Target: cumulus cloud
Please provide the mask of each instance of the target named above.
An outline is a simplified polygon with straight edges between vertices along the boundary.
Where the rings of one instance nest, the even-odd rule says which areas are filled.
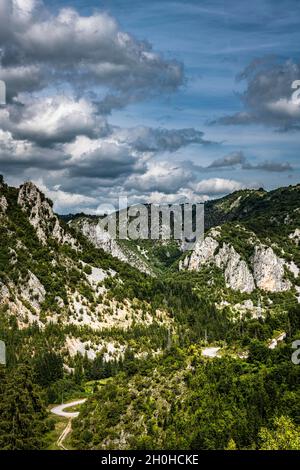
[[[156,204],[163,203],[204,202],[212,198],[219,197],[226,194],[246,188],[248,186],[241,182],[234,180],[218,178],[212,178],[199,181],[191,181],[179,177],[175,185],[171,186],[168,179],[168,184],[164,184],[163,177],[160,182],[161,184],[160,188],[155,184],[144,185],[144,193],[141,187],[138,187],[137,193],[130,194],[130,200],[132,203],[143,202],[147,202]]]
[[[177,204],[187,202],[192,202],[197,203],[204,202],[210,199],[208,195],[201,195],[197,194],[189,188],[180,188],[177,192],[172,194],[168,193],[168,194],[157,191],[152,192],[145,198],[149,203],[158,204]]]
[[[57,143],[66,142],[74,139],[75,135],[86,135],[91,137],[95,137],[108,132],[108,126],[105,120],[97,115],[96,107],[91,104],[88,100],[82,98],[77,100],[70,96],[56,95],[53,97],[41,97],[37,98],[29,97],[22,97],[17,106],[9,106],[6,121],[2,120],[2,126],[11,132],[18,139],[25,139],[36,142],[41,145],[48,146]]]
[[[142,170],[143,166],[139,155],[135,155],[130,147],[111,141],[98,140],[98,145],[95,146],[95,142],[92,143],[92,148],[88,151],[86,151],[80,155],[75,155],[69,162],[67,166],[70,176],[84,176],[92,178],[117,178],[121,176],[125,176]]]
[[[201,194],[217,195],[234,192],[245,188],[245,185],[241,182],[229,179],[217,178],[212,178],[200,181],[193,187],[196,193]]]
[[[32,168],[38,168],[44,170],[63,170],[70,157],[60,150],[51,150],[42,148],[26,140],[15,140],[10,132],[4,131],[0,129],[0,157],[1,171],[3,172],[16,173],[16,171],[24,170]]]
[[[48,188],[41,179],[38,179],[33,181],[54,203],[56,211],[62,213],[69,212],[67,211],[73,210],[77,211],[79,209],[84,210],[87,208],[95,206],[98,202],[96,198],[91,197],[76,193],[67,192],[60,189],[60,185],[55,186],[52,188]]]
[[[300,76],[300,64],[294,62],[290,60],[285,62],[280,61],[273,58],[265,58],[252,61],[240,75],[237,79],[245,81],[247,86],[245,92],[240,95],[244,110],[233,115],[226,116],[221,118],[216,122],[227,125],[247,124],[258,123],[278,128],[284,130],[298,129],[300,125],[300,109],[299,102],[293,99],[293,92],[292,85]]]
[[[0,80],[3,80],[7,85],[7,102],[11,103],[14,97],[20,93],[25,92],[32,92],[37,91],[42,89],[46,86],[47,82],[41,72],[40,68],[36,65],[21,65],[17,66],[8,66],[6,67],[0,66]]]
[[[182,164],[173,165],[167,162],[151,162],[144,174],[138,175],[132,175],[127,181],[125,187],[137,189],[142,192],[144,191],[151,192],[155,191],[167,193],[173,193],[183,186],[186,185],[195,178],[194,174]]]
[[[105,105],[107,113],[113,108],[123,106],[130,102],[160,93],[174,91],[184,82],[183,65],[174,60],[168,60],[154,51],[149,43],[138,40],[128,33],[121,30],[115,19],[103,12],[96,12],[88,16],[82,16],[73,8],[62,8],[56,16],[48,12],[41,2],[30,0],[0,0],[0,47],[2,51],[0,72],[2,76],[15,74],[17,81],[24,77],[30,68],[35,67],[31,82],[28,81],[27,92],[31,90],[38,76],[40,83],[68,81],[71,87],[100,85],[112,91],[100,99]],[[8,92],[10,96],[17,92],[15,80],[11,84],[8,80]],[[109,97],[110,105],[106,102]]]

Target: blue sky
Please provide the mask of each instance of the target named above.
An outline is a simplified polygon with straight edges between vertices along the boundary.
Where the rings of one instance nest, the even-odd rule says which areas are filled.
[[[117,161],[116,180],[99,172],[98,179],[89,184],[88,179],[92,175],[86,171],[87,163],[80,160],[80,168],[84,168],[86,179],[79,180],[80,169],[70,169],[67,153],[77,165],[79,157],[74,149],[83,148],[81,156],[95,150],[95,144],[77,137],[86,133],[89,139],[99,140],[100,133],[73,128],[73,143],[55,135],[51,143],[35,139],[33,135],[6,125],[5,131],[11,132],[14,139],[32,140],[35,153],[42,146],[56,158],[68,162],[64,168],[48,168],[47,172],[29,162],[27,167],[18,162],[16,168],[23,168],[18,178],[11,165],[4,166],[4,172],[11,181],[29,177],[36,180],[56,202],[58,211],[81,209],[95,211],[99,202],[111,199],[115,189],[123,193],[127,191],[133,203],[141,198],[152,200],[175,200],[177,196],[207,198],[220,196],[235,189],[261,186],[270,189],[299,182],[300,107],[291,102],[292,82],[300,78],[299,44],[300,40],[300,5],[298,1],[255,0],[251,2],[234,0],[174,1],[164,0],[140,1],[110,0],[53,0],[44,2],[49,21],[59,15],[62,8],[72,8],[81,17],[92,17],[98,13],[116,22],[118,31],[128,33],[137,47],[144,41],[149,45],[145,47],[159,56],[160,65],[154,70],[141,71],[141,64],[135,64],[132,70],[132,79],[125,91],[121,80],[113,87],[109,82],[87,79],[76,85],[76,99],[82,97],[95,103],[115,95],[122,100],[122,105],[112,106],[104,114],[102,103],[93,117],[105,120],[113,131],[106,139],[104,148],[113,141],[133,146],[126,172],[120,173],[120,162],[113,150],[112,165]],[[74,64],[70,62],[68,75],[33,91],[38,98],[66,94],[76,81],[71,78]],[[110,160],[93,154],[88,164],[110,166]],[[32,58],[29,48],[35,38],[28,32],[24,40],[31,39],[23,55]],[[31,22],[42,23],[46,17],[39,13]],[[170,130],[174,139],[180,137],[180,144],[170,144]],[[181,130],[193,129],[195,133],[192,138]],[[22,7],[34,0],[16,0]],[[29,109],[28,116],[36,118],[35,110]],[[135,130],[138,126],[143,128],[143,136]],[[96,53],[100,43],[98,38],[94,45]],[[164,73],[156,79],[160,66]],[[174,60],[178,67],[170,72]],[[95,28],[106,27],[101,23],[96,23]],[[135,70],[143,75],[134,78]],[[131,167],[130,158],[137,158]],[[83,50],[80,61],[88,51]],[[118,59],[117,55],[113,62],[115,67]],[[129,76],[126,68],[124,80]],[[141,138],[144,146],[141,151]]]

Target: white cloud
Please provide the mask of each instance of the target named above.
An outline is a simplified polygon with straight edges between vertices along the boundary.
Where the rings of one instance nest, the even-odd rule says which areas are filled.
[[[202,194],[217,195],[222,194],[229,193],[243,189],[245,189],[245,185],[242,183],[234,180],[219,178],[213,178],[209,179],[203,180],[193,186],[196,193]]]
[[[253,60],[240,75],[238,79],[245,80],[247,84],[247,88],[240,96],[245,109],[242,111],[230,116],[225,116],[214,122],[231,125],[238,124],[237,125],[258,123],[279,128],[286,131],[300,128],[300,111],[299,104],[293,101],[292,96],[293,92],[292,85],[295,80],[299,79],[300,73],[300,64],[289,60],[285,62],[268,57]]]
[[[54,203],[55,210],[58,212],[64,213],[67,211],[73,210],[77,211],[80,207],[82,209],[97,204],[97,199],[87,196],[79,194],[64,191],[59,189],[59,185],[50,189],[44,184],[43,180],[39,179],[33,182],[45,193],[47,197],[51,199]]]
[[[299,103],[294,102],[292,99],[281,98],[273,102],[266,103],[266,108],[275,114],[279,115],[280,116],[285,116],[289,118],[298,119],[296,118],[300,119],[300,108]]]
[[[101,139],[91,139],[85,136],[78,136],[74,142],[64,145],[64,151],[72,157],[66,166],[69,171],[69,175],[72,177],[84,176],[92,178],[106,178],[115,179],[121,177],[125,177],[131,174],[140,173],[145,170],[145,160],[144,155],[137,152],[128,145],[117,141],[109,136]]]
[[[175,91],[183,82],[183,66],[174,60],[168,60],[153,51],[150,44],[136,39],[126,32],[122,31],[114,18],[104,12],[96,12],[88,16],[81,16],[74,8],[62,8],[56,16],[47,11],[41,2],[14,0],[0,0],[0,46],[2,50],[2,65],[1,69],[12,68],[38,66],[37,72],[45,83],[54,82],[67,83],[71,86],[81,90],[84,85],[102,85],[111,91],[104,96],[103,107],[109,113],[112,108],[123,106],[135,100],[141,100],[158,93]],[[8,93],[18,92],[8,84]]]
[[[192,202],[197,203],[204,202],[210,199],[208,195],[203,195],[199,196],[192,190],[188,188],[180,188],[177,193],[170,194],[166,194],[162,192],[155,191],[146,196],[146,194],[143,199],[150,203],[156,204],[165,203],[172,203],[176,204],[186,202]]]
[[[141,191],[149,191],[147,192],[155,191],[169,193],[176,191],[194,178],[191,171],[180,164],[177,165],[166,162],[156,162],[148,163],[148,167],[144,174],[140,175],[132,175],[126,183],[126,187],[130,188],[134,188]]]
[[[70,141],[74,139],[77,134],[98,135],[106,131],[107,125],[105,120],[97,115],[95,106],[85,99],[76,100],[69,96],[61,95],[57,95],[53,97],[42,97],[38,98],[26,97],[22,97],[22,106],[16,109],[11,106],[9,119],[5,126],[18,138],[34,141],[44,145],[50,145],[53,143]]]

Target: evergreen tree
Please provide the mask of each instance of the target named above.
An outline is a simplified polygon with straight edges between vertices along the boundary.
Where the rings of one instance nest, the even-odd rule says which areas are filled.
[[[41,355],[37,356],[35,360],[34,370],[37,383],[43,387],[46,387],[51,384],[62,378],[63,378],[63,361],[60,355],[59,355],[54,352],[50,351],[51,352],[45,352]]]
[[[2,399],[0,405],[0,448],[4,450],[31,450],[43,448],[43,435],[46,430],[44,420],[46,416],[46,412],[38,387],[32,382],[32,369],[27,365],[21,365],[9,375],[5,374],[5,378],[1,385]]]

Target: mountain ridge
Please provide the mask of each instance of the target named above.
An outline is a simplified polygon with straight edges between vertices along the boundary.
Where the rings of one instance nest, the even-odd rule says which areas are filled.
[[[207,205],[213,224],[190,252],[182,252],[173,241],[128,241],[127,249],[146,254],[153,275],[142,272],[97,246],[80,230],[60,219],[53,211],[52,203],[30,182],[14,189],[0,182],[0,337],[7,346],[7,373],[11,374],[19,364],[28,363],[33,371],[33,380],[41,389],[46,403],[58,403],[62,396],[71,398],[85,396],[85,383],[92,381],[94,389],[73,425],[72,444],[76,449],[185,448],[259,448],[261,427],[270,428],[273,419],[283,416],[284,426],[297,426],[298,376],[291,361],[291,345],[300,330],[299,235],[299,185],[269,193],[251,192],[236,193]],[[99,381],[110,380],[100,390]],[[220,420],[218,410],[222,410],[225,421]],[[216,216],[211,212],[216,205]]]

